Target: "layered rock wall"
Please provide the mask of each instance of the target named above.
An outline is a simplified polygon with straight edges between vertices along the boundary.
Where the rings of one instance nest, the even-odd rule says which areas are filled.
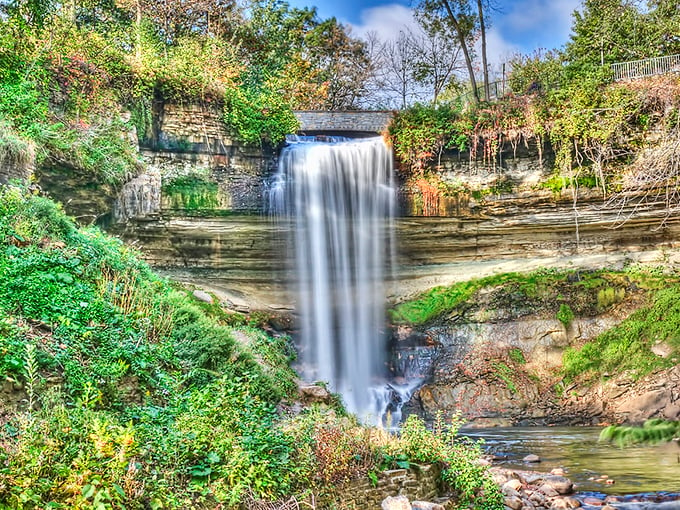
[[[253,213],[262,212],[264,204],[264,193],[269,179],[275,170],[277,148],[265,145],[259,147],[246,145],[238,141],[221,120],[221,104],[183,104],[159,103],[154,107],[153,128],[150,136],[141,143],[142,153],[150,164],[159,169],[166,181],[175,177],[198,174],[217,182],[230,211]]]

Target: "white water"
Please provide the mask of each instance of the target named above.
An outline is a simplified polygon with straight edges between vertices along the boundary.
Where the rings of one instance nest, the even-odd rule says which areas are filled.
[[[301,371],[306,380],[327,382],[332,391],[340,393],[348,410],[356,414],[364,421],[380,422],[387,407],[391,391],[386,382],[385,287],[386,274],[392,266],[393,241],[392,237],[395,195],[392,179],[393,169],[392,154],[380,137],[360,140],[325,143],[290,143],[281,153],[278,173],[270,194],[270,205],[276,213],[293,217],[296,305],[300,319],[299,332]]]

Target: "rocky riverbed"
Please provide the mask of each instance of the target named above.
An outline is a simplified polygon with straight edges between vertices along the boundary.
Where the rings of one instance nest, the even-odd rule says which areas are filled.
[[[504,498],[505,510],[571,510],[579,508],[586,510],[680,510],[680,493],[668,492],[646,493],[626,495],[608,495],[592,492],[581,492],[563,469],[557,468],[548,473],[529,470],[514,470],[496,466],[490,468],[494,480],[499,486]],[[381,506],[382,510],[445,510],[455,507],[455,500],[443,498],[436,501],[411,501],[405,496],[386,497]],[[615,484],[615,480],[601,474],[602,483]]]

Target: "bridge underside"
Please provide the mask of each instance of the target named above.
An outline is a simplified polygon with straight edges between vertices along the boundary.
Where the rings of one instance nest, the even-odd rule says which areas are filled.
[[[300,124],[298,134],[310,136],[326,136],[367,137],[377,136],[385,132],[393,116],[393,112],[389,111],[295,111],[294,113]]]
[[[302,136],[311,136],[316,138],[320,141],[324,141],[324,139],[332,137],[364,138],[376,137],[380,135],[380,133],[375,131],[335,130],[300,130],[296,133]]]

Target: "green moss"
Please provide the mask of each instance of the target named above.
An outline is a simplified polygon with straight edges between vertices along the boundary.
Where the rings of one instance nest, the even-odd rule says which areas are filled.
[[[605,372],[618,373],[628,370],[637,379],[657,369],[668,367],[676,364],[680,353],[680,286],[672,280],[669,288],[654,292],[651,305],[634,313],[620,324],[578,349],[569,349],[564,353],[563,364],[564,375],[570,379],[579,378],[587,380],[601,377]],[[656,342],[665,342],[673,349],[672,354],[666,358],[658,356],[650,350]]]
[[[508,353],[508,355],[511,361],[518,364],[526,364],[526,359],[522,350],[518,348],[511,348]]]
[[[188,176],[177,178],[163,185],[162,192],[166,206],[173,209],[183,210],[188,212],[207,211],[217,209],[220,205],[218,184],[200,176]]]
[[[569,305],[563,303],[561,304],[556,317],[567,329],[575,318],[574,312],[573,312]]]

